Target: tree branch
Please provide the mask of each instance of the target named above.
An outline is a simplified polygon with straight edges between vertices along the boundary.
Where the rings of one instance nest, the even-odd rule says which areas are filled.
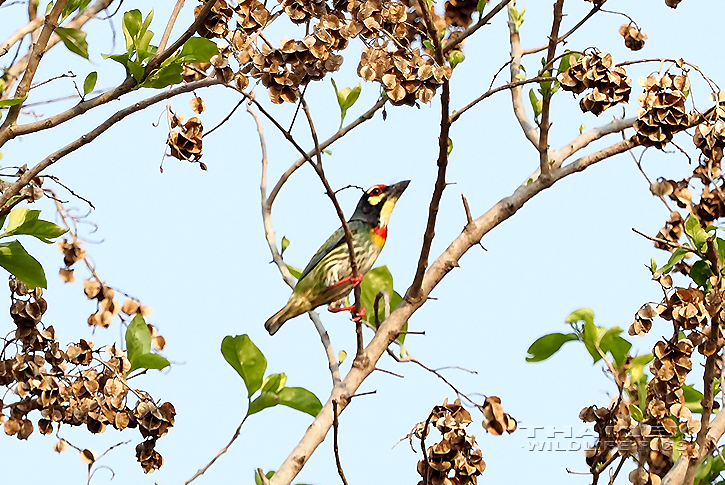
[[[526,113],[523,103],[522,94],[522,90],[520,86],[515,86],[510,90],[512,99],[512,103],[514,114],[525,135],[534,146],[538,148],[539,144],[539,137],[537,129],[531,123]],[[509,11],[509,35],[511,50],[510,77],[511,82],[515,81],[521,72],[520,65],[523,51],[521,47],[519,34],[516,30],[513,20]],[[516,2],[514,0],[511,8],[516,8]]]
[[[23,76],[13,96],[15,98],[21,98],[26,97],[30,89],[33,79],[51,36],[57,26],[58,20],[68,0],[58,0],[53,6],[50,12],[44,17],[44,25],[37,42],[33,46],[29,54],[29,60]],[[0,126],[0,132],[6,127],[14,124],[17,119],[22,108],[22,103],[11,107],[2,126]]]
[[[43,170],[70,153],[89,143],[106,131],[112,126],[129,115],[146,108],[156,103],[170,98],[174,96],[201,88],[221,83],[221,81],[211,78],[186,84],[164,91],[116,112],[100,125],[69,144],[53,153],[27,171],[10,187],[0,196],[0,207],[5,207],[9,199],[18,194],[22,188],[26,185]],[[0,215],[5,214],[6,210],[0,210]]]
[[[546,77],[537,76],[537,77],[528,79],[513,81],[504,85],[489,89],[489,90],[469,103],[461,109],[454,112],[450,119],[451,124],[457,120],[460,116],[480,102],[494,94],[506,90],[521,86],[527,84],[544,82],[557,80],[555,77]]]
[[[333,135],[319,145],[320,150],[324,150],[352,130],[364,122],[372,118],[377,111],[385,105],[388,99],[387,97],[383,97],[377,101],[375,105],[351,123],[340,129]],[[268,199],[270,207],[284,184],[295,171],[314,155],[314,150],[306,153],[293,164],[287,170],[280,178],[271,192]]]
[[[456,36],[449,39],[443,47],[443,54],[446,54],[486,24],[507,5],[513,0],[500,0],[502,1],[476,23],[465,30]]]
[[[117,99],[133,90],[137,83],[134,78],[128,77],[117,87],[98,96],[81,102],[65,111],[41,120],[17,126],[9,126],[5,129],[0,129],[0,147],[9,140],[22,135],[42,131],[56,126],[85,113],[91,109]],[[201,14],[187,29],[173,45],[157,54],[162,61],[171,55],[192,36],[204,18]],[[214,2],[210,1],[204,8],[209,10]],[[151,71],[147,69],[153,63],[155,58],[148,63],[146,74]]]
[[[271,217],[271,204],[266,196],[267,176],[267,169],[268,161],[262,125],[257,114],[252,109],[248,103],[247,110],[253,118],[256,124],[259,137],[262,154],[262,170],[260,186],[261,198],[261,207],[264,230],[266,239],[274,262],[277,266],[285,282],[290,288],[294,289],[296,282],[276,247],[275,233],[272,226]],[[327,356],[329,369],[332,377],[333,386],[337,385],[341,380],[338,360],[331,343],[329,336],[318,315],[315,311],[310,311],[308,314],[314,325],[319,335]]]
[[[1,57],[8,53],[11,47],[21,40],[26,35],[38,29],[43,24],[44,18],[42,17],[37,17],[16,31],[4,42],[0,46],[0,57]]]
[[[542,176],[548,176],[550,171],[549,162],[549,158],[548,135],[550,127],[549,119],[550,115],[551,101],[552,93],[544,93],[542,102],[541,119],[539,134],[538,150],[540,154],[540,170]],[[552,64],[555,56],[558,39],[558,34],[561,23],[563,6],[564,0],[556,0],[554,7],[554,14],[548,48],[546,65]]]
[[[557,44],[562,42],[575,32],[587,21],[596,13],[600,10],[606,1],[607,0],[602,0],[600,4],[595,4],[592,8],[575,26],[562,36],[558,38],[556,42]],[[548,44],[537,48],[527,49],[522,52],[523,56],[543,51],[548,48]]]
[[[83,12],[75,17],[64,26],[67,28],[79,29],[95,16],[98,12],[108,7],[113,0],[98,0]],[[6,76],[6,93],[8,96],[12,86],[23,71],[27,70],[32,53],[28,53],[13,65],[7,67]],[[52,35],[43,52],[46,52],[61,41],[60,36]]]
[[[429,206],[428,217],[422,245],[415,276],[412,284],[405,296],[406,299],[417,299],[421,297],[421,287],[424,275],[427,268],[432,242],[435,236],[435,226],[440,203],[446,184],[446,172],[448,161],[448,152],[450,124],[450,86],[448,80],[443,79],[441,98],[441,116],[439,138],[439,150],[437,162],[438,170],[434,189]],[[435,29],[427,3],[419,0],[418,4],[423,12],[429,33],[433,39],[437,60],[440,65],[444,64],[443,54],[441,49],[440,40]]]

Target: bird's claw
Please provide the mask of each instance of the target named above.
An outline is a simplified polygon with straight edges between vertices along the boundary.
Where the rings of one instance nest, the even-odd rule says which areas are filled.
[[[328,307],[328,310],[333,313],[337,313],[345,311],[349,311],[351,313],[353,321],[360,322],[364,317],[366,313],[365,307],[361,307],[359,312],[357,312],[355,307],[353,304],[352,306],[336,307]]]
[[[346,277],[335,283],[329,286],[328,285],[328,289],[333,289],[338,287],[346,283],[351,282],[353,287],[357,286],[361,283],[363,279],[363,275],[359,274],[356,276],[350,276]]]

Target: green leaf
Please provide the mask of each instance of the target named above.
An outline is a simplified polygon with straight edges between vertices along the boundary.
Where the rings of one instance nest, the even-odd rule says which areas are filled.
[[[642,410],[637,406],[634,404],[630,404],[629,407],[632,417],[632,418],[638,422],[641,422],[644,418]]]
[[[631,375],[631,380],[634,382],[640,382],[645,376],[644,371],[645,365],[649,364],[653,360],[653,356],[652,352],[647,354],[641,355],[634,357],[631,361],[631,366],[629,370]]]
[[[617,367],[621,367],[625,360],[632,345],[629,341],[620,336],[621,332],[623,331],[621,327],[615,326],[607,330],[600,340],[599,346],[604,353],[609,352],[612,356]]]
[[[2,238],[14,235],[30,235],[35,237],[48,244],[52,243],[51,239],[55,239],[68,231],[51,222],[38,219],[40,212],[39,210],[30,210],[26,208],[17,208],[12,210],[8,218],[8,227],[0,236]]]
[[[96,85],[97,79],[97,73],[98,72],[94,71],[90,73],[85,77],[83,88],[84,92],[84,96],[86,96],[93,91]]]
[[[331,82],[334,89],[341,114],[340,127],[342,127],[348,109],[353,106],[358,99],[361,92],[361,84],[359,83],[353,88],[346,87],[339,90],[338,89],[335,82],[331,77]]]
[[[578,336],[573,333],[566,334],[558,333],[552,333],[541,337],[532,344],[527,351],[529,355],[525,358],[529,362],[539,362],[547,359],[560,350],[564,343],[571,341],[578,340]]]
[[[532,108],[536,119],[540,116],[543,108],[543,100],[538,99],[534,89],[530,89],[529,93],[529,97]]]
[[[449,157],[453,149],[453,142],[451,138],[449,137],[448,136],[447,154]]]
[[[719,256],[721,263],[725,264],[725,240],[721,238],[718,237],[716,240]]]
[[[178,84],[182,82],[182,73],[183,69],[180,63],[176,57],[172,56],[161,64],[158,69],[153,70],[139,86],[140,87],[144,87],[160,89],[174,84]],[[143,72],[140,76],[143,77]]]
[[[302,273],[302,270],[298,268],[294,267],[290,265],[286,265],[291,274],[296,278],[299,279]]]
[[[426,48],[432,51],[435,51],[435,48],[433,43],[429,40],[424,40],[422,43]]]
[[[478,8],[476,8],[479,14],[482,15],[488,0],[478,0],[477,7]]]
[[[700,260],[694,263],[691,268],[689,274],[692,279],[698,286],[702,287],[706,287],[709,283],[709,279],[713,274],[707,262]]]
[[[47,288],[47,280],[43,269],[39,262],[26,251],[18,240],[7,243],[0,243],[0,266],[4,268],[23,282],[30,288],[37,288],[35,287]]]
[[[140,10],[136,9],[126,12],[123,17],[122,27],[126,42],[126,50],[131,53],[134,46],[134,40],[138,35],[142,25],[142,15]]]
[[[170,362],[164,357],[158,354],[152,353],[147,353],[139,356],[135,361],[135,368],[156,369],[162,369],[170,366]],[[131,365],[134,367],[134,364]],[[130,370],[134,370],[133,368]]]
[[[54,31],[61,39],[68,50],[86,59],[89,59],[88,50],[88,44],[86,40],[86,33],[78,29],[57,27]]]
[[[572,312],[565,320],[565,322],[570,324],[582,321],[589,324],[593,324],[594,318],[594,312],[589,308],[582,308]]]
[[[83,12],[90,3],[90,0],[69,0],[63,10],[61,18],[61,22],[76,11]],[[51,1],[48,6],[52,5]],[[37,0],[36,3],[37,6]]]
[[[583,341],[588,351],[592,357],[595,363],[599,361],[602,357],[598,350],[601,350],[600,345],[601,338],[606,331],[606,328],[595,326],[592,321],[586,321],[583,328],[582,333]]]
[[[658,270],[659,273],[666,274],[670,272],[674,267],[678,263],[689,253],[694,251],[689,251],[683,248],[677,248],[672,254],[668,262]]]
[[[462,63],[465,59],[465,55],[459,50],[452,50],[448,56],[448,60],[450,64],[451,69],[454,69],[458,64]],[[478,0],[484,2],[485,4],[485,0]]]
[[[264,378],[261,389],[263,393],[266,392],[278,393],[283,388],[284,388],[287,380],[287,376],[283,372],[278,374],[272,374]]]
[[[255,470],[255,485],[263,485],[263,481],[261,479],[257,470]],[[270,479],[275,473],[275,471],[270,471],[265,474],[268,479]]]
[[[280,404],[284,405],[302,412],[309,414],[315,418],[322,408],[322,405],[319,399],[311,392],[303,388],[297,387],[285,387],[279,392]]]
[[[140,368],[151,369],[162,369],[170,365],[169,361],[160,355],[151,353],[151,342],[152,338],[151,333],[142,315],[138,313],[133,319],[127,328],[125,337],[127,353],[131,366],[128,373]]]
[[[387,266],[384,265],[373,269],[366,273],[361,284],[361,306],[366,309],[366,314],[363,321],[375,330],[375,322],[374,301],[377,294],[381,291],[386,291],[390,296],[390,309],[392,313],[402,300],[402,296],[393,289],[393,278]],[[378,316],[381,323],[385,320],[385,315],[384,300],[381,298],[378,309]],[[397,339],[401,344],[404,343],[405,335],[403,332]],[[403,331],[407,330],[407,321],[403,327]]]
[[[23,103],[27,98],[27,94],[26,96],[19,98],[9,98],[11,99],[0,100],[0,107],[5,107],[17,105]]]
[[[216,43],[208,39],[200,37],[191,37],[185,42],[179,55],[179,62],[190,63],[195,63],[199,62],[208,63],[212,57],[218,53],[218,49]]]
[[[287,236],[283,236],[281,243],[281,250],[280,255],[283,255],[286,250],[289,246],[290,242],[286,237]]]
[[[263,378],[267,365],[266,359],[262,353],[251,340],[247,334],[232,337],[228,336],[223,339],[221,347],[221,351],[226,361],[234,368],[244,381],[248,391],[248,396],[251,397],[255,392],[261,388],[263,382]]]
[[[280,398],[279,394],[270,392],[262,392],[258,397],[251,402],[246,415],[250,416],[270,407],[273,407],[280,403]]]
[[[703,251],[706,249],[706,244],[709,234],[701,227],[699,219],[690,213],[685,222],[685,232],[696,249]]]
[[[338,353],[338,364],[340,365],[344,362],[347,357],[348,353],[344,350],[340,350]]]
[[[703,397],[703,393],[694,388],[695,387],[691,385],[686,384],[682,385],[683,395],[685,402],[696,402],[698,403],[702,401]]]

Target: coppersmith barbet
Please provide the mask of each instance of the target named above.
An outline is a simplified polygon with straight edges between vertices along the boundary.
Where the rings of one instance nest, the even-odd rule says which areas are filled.
[[[319,249],[304,269],[287,304],[265,323],[265,327],[273,336],[287,320],[325,304],[329,304],[341,300],[348,295],[352,288],[361,282],[362,278],[353,280],[349,257],[349,250],[345,240],[343,229],[339,227]],[[359,274],[363,275],[371,269],[384,246],[387,238],[387,227],[393,209],[397,201],[409,184],[408,180],[389,186],[381,184],[372,186],[364,193],[348,223],[352,235],[355,257]],[[353,310],[352,307],[335,308],[333,311]]]

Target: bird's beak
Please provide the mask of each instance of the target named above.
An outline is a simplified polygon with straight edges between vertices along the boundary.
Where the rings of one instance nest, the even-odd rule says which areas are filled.
[[[409,180],[404,180],[393,185],[388,188],[388,199],[397,200],[407,188],[410,182]]]

